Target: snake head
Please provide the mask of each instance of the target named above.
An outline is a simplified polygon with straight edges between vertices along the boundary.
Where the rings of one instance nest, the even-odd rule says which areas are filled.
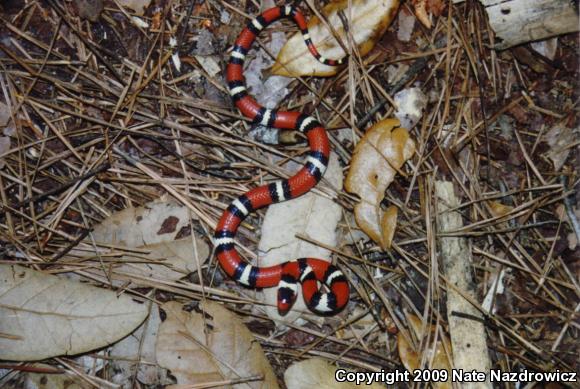
[[[277,305],[279,314],[282,316],[286,315],[293,305],[296,300],[297,294],[297,281],[294,279],[287,279],[285,277],[280,281],[277,296]]]

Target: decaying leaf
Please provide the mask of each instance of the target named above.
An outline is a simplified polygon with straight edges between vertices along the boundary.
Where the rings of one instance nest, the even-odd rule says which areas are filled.
[[[11,386],[9,382],[7,386],[4,386],[5,389],[18,389],[22,388],[31,389],[92,389],[95,387],[88,382],[84,380],[77,375],[66,373],[60,374],[38,373],[29,373],[20,374],[21,386],[17,382],[15,386]],[[36,364],[34,367],[40,369],[45,368],[54,370],[54,366],[41,364],[43,365]]]
[[[142,29],[146,29],[149,28],[149,24],[143,19],[139,17],[135,16],[131,16],[130,19],[131,23],[137,27]]]
[[[545,57],[553,61],[555,59],[558,46],[558,37],[554,37],[547,39],[543,40],[529,43],[532,49]]]
[[[417,17],[405,8],[402,8],[398,16],[398,22],[397,37],[400,41],[405,42],[410,42],[411,38],[414,28]],[[395,64],[388,67],[391,68],[402,64]],[[388,82],[392,82],[390,78]]]
[[[412,3],[415,10],[415,14],[418,20],[427,28],[431,28],[432,24],[431,23],[430,15],[439,16],[443,11],[446,7],[447,1],[445,0],[411,0]]]
[[[116,383],[130,382],[135,375],[137,380],[142,384],[161,387],[169,382],[166,370],[159,367],[156,362],[155,351],[155,345],[161,321],[158,306],[154,304],[146,321],[135,331],[130,335],[113,345],[109,350],[108,354],[111,359],[108,363],[115,374],[112,380]]]
[[[11,114],[11,110],[9,106],[1,102],[0,103],[0,129],[2,129],[12,123],[11,122],[12,117]]]
[[[554,214],[562,221],[571,225],[576,222],[571,220],[571,216],[566,209],[565,205],[561,203],[556,206]],[[575,230],[567,235],[568,247],[570,250],[574,250],[579,242],[579,236],[576,235],[576,229],[572,229]],[[573,207],[572,210],[577,220],[580,220],[580,209]]]
[[[412,4],[413,4],[415,10],[415,14],[418,20],[427,28],[431,28],[432,25],[426,8],[427,6],[427,0],[412,0]]]
[[[384,212],[381,217],[380,221],[381,241],[384,248],[390,248],[395,231],[397,221],[398,209],[394,206],[389,206]]]
[[[13,107],[7,105],[1,102],[0,103],[0,136],[4,135],[8,137],[15,135],[17,126],[16,122],[23,126],[30,126],[29,122],[24,118],[22,114],[18,114],[17,112],[13,112]],[[31,127],[34,128],[34,126]]]
[[[570,153],[571,147],[577,139],[577,136],[572,129],[561,125],[556,125],[545,134],[546,141],[551,148],[547,156],[552,160],[555,170],[559,171],[566,161]]]
[[[7,153],[10,149],[11,144],[10,139],[9,137],[0,136],[0,155]],[[3,159],[4,158],[0,158],[0,169],[4,167],[5,163]]]
[[[112,215],[94,228],[92,236],[98,247],[101,257],[114,257],[115,261],[107,271],[114,271],[120,274],[139,276],[132,280],[137,283],[140,278],[155,277],[168,280],[176,280],[194,271],[209,257],[209,247],[205,241],[197,237],[193,240],[191,236],[179,239],[184,229],[190,228],[190,214],[187,208],[171,201],[164,201],[160,200],[148,204],[142,207],[125,209]],[[85,257],[95,255],[92,240],[88,240],[70,253]],[[117,248],[126,250],[116,252]]]
[[[337,382],[336,375],[337,367],[319,358],[313,358],[295,363],[288,368],[284,374],[284,380],[288,389],[302,389],[306,388],[327,389],[337,388],[344,389],[353,389],[362,387],[352,382]],[[369,385],[364,385],[364,387],[374,389],[385,389],[383,385],[374,382]]]
[[[360,228],[372,239],[386,249],[390,247],[396,224],[397,209],[392,206],[384,212],[381,208],[381,203],[386,189],[393,180],[398,169],[413,155],[415,148],[414,142],[410,138],[407,130],[399,126],[399,121],[395,119],[386,119],[372,126],[360,141],[354,151],[345,185],[347,191],[358,194],[362,200],[355,206],[355,219]]]
[[[506,281],[504,280],[507,273],[505,268],[502,268],[499,273],[494,272],[486,295],[481,305],[482,309],[487,312],[493,309],[492,314],[495,314],[498,308],[498,305],[493,303],[499,296],[505,293]]]
[[[542,59],[532,50],[528,47],[523,45],[512,48],[512,53],[514,57],[515,57],[517,61],[527,66],[536,73],[543,74],[553,73],[553,69],[548,62]]]
[[[513,207],[500,203],[502,202],[496,201],[489,201],[488,203],[491,211],[494,217],[501,217],[506,215],[512,211]]]
[[[74,3],[77,9],[78,14],[81,18],[90,20],[92,22],[98,21],[100,15],[104,7],[103,0],[75,0]]]
[[[0,335],[0,359],[25,361],[38,360],[60,355],[73,355],[103,347],[122,338],[135,329],[147,316],[147,306],[135,302],[127,295],[118,296],[116,292],[83,284],[18,266],[0,264]]]
[[[336,333],[339,338],[346,341],[352,340],[353,341],[364,338],[372,332],[376,335],[377,322],[373,314],[360,307],[355,307],[348,315],[347,321],[352,324],[343,328],[338,329]],[[377,343],[385,345],[387,340],[387,335],[380,330],[376,339]]]
[[[118,4],[124,7],[130,8],[130,9],[134,11],[136,15],[141,16],[144,14],[145,9],[150,5],[151,1],[152,0],[117,0]]]
[[[426,95],[417,87],[410,88],[407,88],[400,91],[395,94],[394,98],[397,109],[394,115],[400,122],[402,127],[409,129],[413,128],[419,121],[423,114],[423,111],[427,105],[428,99]]]
[[[352,245],[359,242],[368,240],[368,236],[356,223],[355,218],[353,213],[347,213],[343,216],[345,217],[344,223],[340,223],[339,236],[341,237],[340,240],[341,245],[343,245],[343,249],[348,249],[344,246]]]
[[[256,48],[256,53],[243,72],[246,79],[246,84],[248,89],[257,102],[266,107],[274,107],[279,105],[281,101],[289,92],[288,85],[292,82],[291,78],[272,75],[266,76],[268,71],[276,61],[272,56],[278,54],[287,40],[284,32],[280,31],[273,31],[269,33],[269,39],[264,44],[264,48]],[[257,129],[265,127],[270,134],[276,132],[269,127],[257,126]],[[277,143],[270,141],[270,145]]]
[[[156,347],[157,362],[160,366],[169,369],[179,384],[203,384],[259,375],[263,376],[264,380],[245,383],[245,387],[258,388],[278,388],[276,377],[261,347],[238,317],[219,304],[207,301],[200,306],[202,313],[183,311],[181,305],[175,302],[168,302],[161,307],[166,313],[166,320],[160,324]]]
[[[222,71],[222,70],[219,64],[216,56],[208,56],[196,55],[194,56],[198,63],[207,74],[211,77],[215,76]]]
[[[385,32],[395,15],[399,5],[399,0],[343,0],[330,3],[323,8],[322,12],[342,42],[348,42],[344,24],[339,13],[349,20],[349,32],[352,36],[353,41],[357,46],[361,56],[367,54],[374,46],[379,37]],[[336,74],[338,68],[322,64],[313,57],[304,43],[302,34],[298,32],[290,38],[279,54],[277,60],[272,69],[273,74],[293,77],[309,75],[314,76],[330,76]],[[326,58],[339,59],[345,56],[345,52],[335,38],[331,30],[318,17],[313,16],[308,23],[309,35],[320,54]],[[347,8],[351,2],[351,9]]]
[[[274,266],[286,261],[304,257],[309,257],[330,260],[331,251],[297,238],[296,235],[304,235],[324,244],[334,247],[337,243],[337,236],[336,229],[342,213],[340,205],[328,198],[311,192],[293,200],[272,205],[268,209],[262,225],[262,235],[258,246],[259,256],[258,266]],[[293,310],[282,317],[278,314],[276,305],[277,297],[277,288],[268,288],[263,290],[263,294],[266,305],[265,310],[271,318],[288,322],[292,321],[300,315],[300,311],[308,311],[305,305],[300,291]],[[323,180],[338,191],[342,189],[342,170],[335,154],[331,154],[328,167]]]
[[[448,376],[451,377],[451,355],[451,345],[448,337],[439,338],[434,349],[422,351],[430,353],[426,360],[431,362],[428,368],[432,370],[444,369],[448,371]],[[408,341],[402,332],[397,335],[397,347],[401,361],[407,370],[411,371],[422,368],[421,363],[422,357],[419,353]],[[420,318],[411,314],[406,314],[407,320],[411,334],[416,340],[416,344],[420,344],[423,337],[428,336],[430,341],[429,346],[432,346],[432,341],[435,336],[436,327],[433,325],[427,325],[426,332],[423,331],[423,326]],[[452,386],[449,380],[444,382],[433,382],[433,387],[441,389],[450,389]]]

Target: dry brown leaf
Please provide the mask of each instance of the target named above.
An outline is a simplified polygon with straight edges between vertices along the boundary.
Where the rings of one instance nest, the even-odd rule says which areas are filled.
[[[265,378],[261,381],[248,382],[244,386],[254,388],[278,388],[276,377],[260,345],[238,317],[219,304],[207,301],[200,306],[202,313],[183,311],[181,305],[175,302],[168,302],[161,307],[166,313],[166,320],[160,325],[156,348],[157,361],[160,366],[169,369],[179,384],[200,384],[260,375]]]
[[[491,211],[494,217],[500,217],[504,216],[508,214],[513,210],[512,206],[505,205],[498,201],[489,201],[488,203]]]
[[[133,280],[137,281],[142,277],[153,277],[169,280],[176,280],[198,269],[209,256],[209,247],[205,241],[197,237],[193,240],[191,236],[177,240],[184,230],[190,228],[190,214],[187,208],[172,201],[164,201],[160,200],[148,204],[142,207],[125,209],[112,215],[94,228],[92,238],[97,244],[103,246],[99,251],[101,256],[114,256],[118,263],[109,268],[120,274],[140,276]],[[95,255],[91,240],[71,251],[71,254],[87,257]],[[111,247],[137,250],[129,250],[118,253],[106,247]]]
[[[343,22],[338,13],[343,12],[347,19],[351,16],[349,32],[352,36],[353,41],[357,46],[361,56],[367,54],[374,46],[377,40],[386,30],[393,19],[399,5],[399,0],[343,0],[327,4],[321,11],[336,32],[342,42],[348,42]],[[280,52],[272,69],[273,74],[292,77],[309,75],[314,76],[333,76],[338,71],[337,67],[329,66],[322,64],[313,57],[305,44],[301,33],[296,33],[288,41]],[[324,22],[314,15],[308,22],[309,35],[320,54],[326,58],[339,59],[347,55],[344,51]],[[348,9],[349,1],[353,5]]]
[[[358,225],[369,237],[386,249],[390,247],[396,224],[396,210],[390,209],[385,212],[381,208],[381,203],[386,189],[393,180],[397,171],[414,153],[415,146],[406,129],[399,127],[399,121],[395,119],[386,119],[372,126],[360,141],[354,151],[345,185],[347,191],[358,194],[361,200],[355,207],[355,218]]]
[[[432,24],[431,23],[430,15],[439,16],[443,12],[446,7],[446,0],[411,0],[412,3],[415,10],[415,14],[418,20],[427,28],[431,28]]]
[[[361,386],[351,382],[337,382],[335,375],[338,368],[322,359],[318,358],[313,358],[302,361],[292,364],[286,371],[284,375],[285,382],[288,389],[304,389],[308,388],[323,389],[331,389],[335,388],[346,389],[351,389],[360,388]],[[364,385],[365,388],[378,389],[383,389],[386,387],[377,383],[373,383],[370,385]]]
[[[428,11],[432,13],[432,14],[436,16],[440,16],[445,10],[447,8],[448,2],[447,0],[428,0]]]
[[[427,361],[431,361],[429,369],[434,370],[445,369],[448,373],[448,377],[451,377],[451,364],[447,352],[451,353],[451,346],[448,338],[444,337],[443,339],[439,338],[438,339],[434,350],[423,350],[429,354]],[[422,356],[408,341],[401,331],[397,337],[397,345],[400,359],[407,370],[412,371],[422,368],[421,363]],[[413,336],[417,340],[416,344],[421,343],[421,339],[428,334],[423,333],[423,326],[420,318],[411,314],[407,314],[407,321]],[[452,387],[450,380],[445,382],[432,382],[433,387],[441,389],[451,389]],[[435,335],[436,327],[429,324],[426,329],[429,333],[429,339],[432,340]]]
[[[0,335],[0,359],[26,361],[43,359],[61,355],[73,355],[103,347],[122,338],[134,330],[146,318],[148,311],[146,305],[136,303],[127,295],[118,296],[116,292],[72,281],[19,266],[0,264]]]
[[[412,3],[415,10],[415,14],[418,20],[427,28],[431,28],[432,24],[428,13],[426,7],[427,9],[427,0],[412,0]]]
[[[398,211],[397,207],[393,206],[390,206],[382,213],[380,222],[381,236],[381,241],[385,248],[390,248],[392,243],[396,227]]]

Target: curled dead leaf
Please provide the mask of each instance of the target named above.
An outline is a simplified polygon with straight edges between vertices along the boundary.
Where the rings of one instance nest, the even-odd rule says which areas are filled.
[[[498,201],[489,201],[488,203],[491,211],[494,217],[501,217],[506,215],[512,211],[513,210],[512,206],[505,205]]]
[[[383,249],[390,248],[396,225],[397,210],[394,206],[384,211],[380,208],[386,189],[393,180],[397,171],[414,154],[415,146],[406,129],[399,127],[400,123],[395,119],[386,119],[371,127],[355,148],[351,162],[351,166],[346,179],[345,187],[349,192],[358,194],[362,200],[355,206],[355,219],[358,225],[371,239],[380,244]]]
[[[389,206],[384,212],[381,216],[380,224],[381,228],[381,241],[385,248],[390,248],[395,231],[397,221],[398,209],[394,206]]]
[[[432,25],[426,8],[427,6],[427,0],[412,0],[412,4],[413,4],[415,10],[415,14],[418,20],[427,28],[431,28]]]
[[[341,15],[344,15],[350,22],[349,33],[361,56],[367,54],[374,46],[379,37],[385,32],[393,19],[399,5],[399,0],[343,0],[330,3],[322,9],[322,13],[336,32],[341,42],[349,42]],[[337,73],[337,67],[329,66],[322,64],[313,57],[304,43],[302,33],[295,33],[280,51],[271,73],[282,76],[294,77],[307,75],[312,76],[331,76]],[[325,23],[315,16],[310,19],[308,26],[310,37],[320,54],[326,58],[339,59],[345,56],[345,52]],[[350,2],[351,8],[347,9]]]
[[[446,0],[412,0],[412,3],[415,10],[415,14],[418,20],[427,28],[431,28],[432,25],[430,15],[439,16],[443,12],[446,7]]]

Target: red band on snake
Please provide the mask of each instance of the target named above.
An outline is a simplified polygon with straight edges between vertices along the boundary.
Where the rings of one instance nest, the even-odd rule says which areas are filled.
[[[316,119],[298,112],[287,112],[267,109],[261,106],[247,93],[243,73],[243,66],[245,58],[259,32],[272,23],[282,18],[289,18],[294,20],[300,29],[309,50],[318,61],[331,66],[341,65],[342,60],[326,59],[320,55],[311,41],[304,16],[294,7],[287,6],[268,9],[249,23],[236,40],[228,63],[226,76],[230,94],[238,109],[254,123],[281,129],[297,130],[305,134],[310,147],[305,166],[289,179],[278,181],[253,189],[232,202],[222,216],[217,226],[214,237],[217,258],[224,271],[237,282],[250,287],[257,288],[278,287],[278,310],[281,315],[286,314],[295,301],[297,292],[297,283],[301,283],[304,300],[309,309],[318,314],[325,315],[334,315],[345,307],[349,298],[349,286],[345,276],[338,268],[323,260],[312,258],[302,258],[288,261],[277,266],[265,267],[252,266],[242,261],[234,245],[234,237],[241,222],[252,212],[266,206],[298,197],[312,189],[321,179],[328,165],[330,150],[330,144],[325,130]],[[329,291],[324,292],[318,287],[318,282],[324,284]]]

